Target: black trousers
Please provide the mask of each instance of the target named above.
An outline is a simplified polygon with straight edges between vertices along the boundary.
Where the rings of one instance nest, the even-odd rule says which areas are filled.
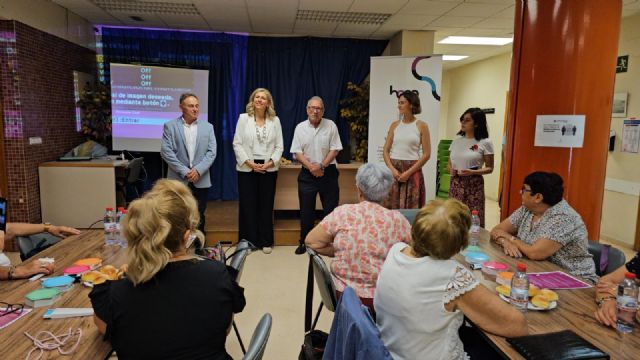
[[[209,188],[197,188],[189,181],[188,185],[193,195],[197,201],[198,205],[198,209],[200,216],[200,222],[198,228],[202,233],[206,235],[205,230],[205,212],[207,205]]]
[[[298,192],[300,208],[301,232],[300,243],[303,244],[308,233],[313,229],[315,221],[315,210],[316,198],[319,193],[323,211],[323,217],[332,212],[338,206],[339,200],[339,189],[338,180],[339,172],[334,164],[325,168],[324,175],[318,178],[314,177],[308,169],[304,168],[300,171],[298,178]]]
[[[239,240],[244,239],[248,240],[258,248],[268,247],[272,247],[274,242],[273,229],[273,212],[276,184],[277,176],[277,172],[269,172],[263,173],[253,172],[244,172],[238,171],[239,211]]]

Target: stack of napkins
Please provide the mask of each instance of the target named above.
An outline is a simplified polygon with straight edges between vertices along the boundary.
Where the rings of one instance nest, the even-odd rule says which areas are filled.
[[[72,266],[65,269],[64,272],[65,275],[75,276],[79,276],[86,272],[90,271],[90,266],[84,265],[72,265]]]
[[[60,295],[60,291],[55,288],[41,288],[31,292],[26,295],[25,305],[30,307],[35,308],[46,306],[50,306],[57,301]]]
[[[67,275],[61,276],[53,277],[42,280],[42,286],[45,288],[56,288],[61,292],[65,292],[71,289],[75,280],[73,277]]]
[[[86,258],[78,260],[74,264],[74,265],[87,266],[89,266],[90,270],[93,270],[101,266],[102,262],[102,258]]]

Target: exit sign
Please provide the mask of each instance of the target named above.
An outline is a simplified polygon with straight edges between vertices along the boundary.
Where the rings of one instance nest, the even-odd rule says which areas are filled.
[[[617,58],[616,73],[620,73],[627,72],[628,68],[628,55],[623,55],[625,56],[618,56]]]

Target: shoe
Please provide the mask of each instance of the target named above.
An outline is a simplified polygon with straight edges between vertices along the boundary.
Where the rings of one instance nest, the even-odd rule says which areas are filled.
[[[306,248],[304,244],[301,244],[296,248],[295,253],[296,255],[300,255],[305,253],[306,252]]]
[[[272,251],[272,247],[263,247],[262,250],[264,254],[270,254]]]

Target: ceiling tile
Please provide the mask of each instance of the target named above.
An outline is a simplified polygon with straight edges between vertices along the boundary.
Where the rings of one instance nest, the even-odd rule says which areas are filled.
[[[334,32],[335,35],[343,36],[364,35],[369,35],[375,32],[380,26],[378,25],[372,25],[352,24],[348,24],[340,23],[336,28]]]
[[[509,19],[513,20],[515,16],[515,6],[511,6],[499,12],[492,16],[492,18]]]
[[[433,1],[414,0],[410,0],[398,13],[405,14],[434,15],[442,15],[446,13],[457,6],[459,5],[455,2]]]
[[[435,16],[420,15],[396,14],[389,18],[383,25],[393,25],[402,27],[406,30],[418,30],[425,26],[433,21],[439,17]]]
[[[267,0],[269,1],[261,0],[244,0],[249,8],[256,7],[265,8],[263,7],[268,7],[278,11],[284,8],[290,8],[297,9],[299,0]],[[239,2],[242,2],[242,0],[235,0]]]
[[[400,10],[409,0],[354,0],[348,11],[355,12],[387,13],[394,14]]]
[[[169,26],[172,27],[178,24],[184,25],[190,24],[194,27],[208,27],[207,23],[201,16],[197,15],[188,15],[166,14],[160,14],[159,18]]]
[[[497,29],[513,29],[514,25],[514,19],[503,19],[489,18],[476,23],[470,26],[474,28]]]
[[[239,7],[246,8],[246,5],[244,1],[236,0],[190,0],[189,2],[193,3],[197,8],[204,7],[216,8],[221,11],[225,10],[229,7]]]
[[[276,12],[273,12],[273,9],[269,7],[263,7],[251,6],[248,8],[249,12],[249,20],[252,27],[252,31],[256,32],[271,33],[291,33],[295,24],[296,10],[292,8],[286,8],[280,9]],[[268,13],[268,17],[264,15]]]
[[[507,5],[495,4],[488,4],[466,3],[462,3],[447,13],[447,16],[479,16],[486,17],[491,16],[503,10],[508,7]]]
[[[315,33],[320,33],[329,35],[333,33],[338,24],[334,22],[321,22],[305,21],[297,20],[294,26],[294,33],[298,34]]]
[[[430,26],[453,27],[465,28],[469,27],[475,24],[484,20],[486,18],[480,17],[469,17],[447,16],[443,16],[428,24]]]
[[[233,18],[237,19],[248,18],[248,11],[246,7],[224,7],[224,9],[210,4],[204,4],[196,6],[201,15],[206,19],[222,19]]]
[[[299,5],[299,9],[308,10],[332,11],[337,12],[347,11],[351,5],[351,1],[339,0],[325,0],[321,1],[315,0],[300,0]]]

